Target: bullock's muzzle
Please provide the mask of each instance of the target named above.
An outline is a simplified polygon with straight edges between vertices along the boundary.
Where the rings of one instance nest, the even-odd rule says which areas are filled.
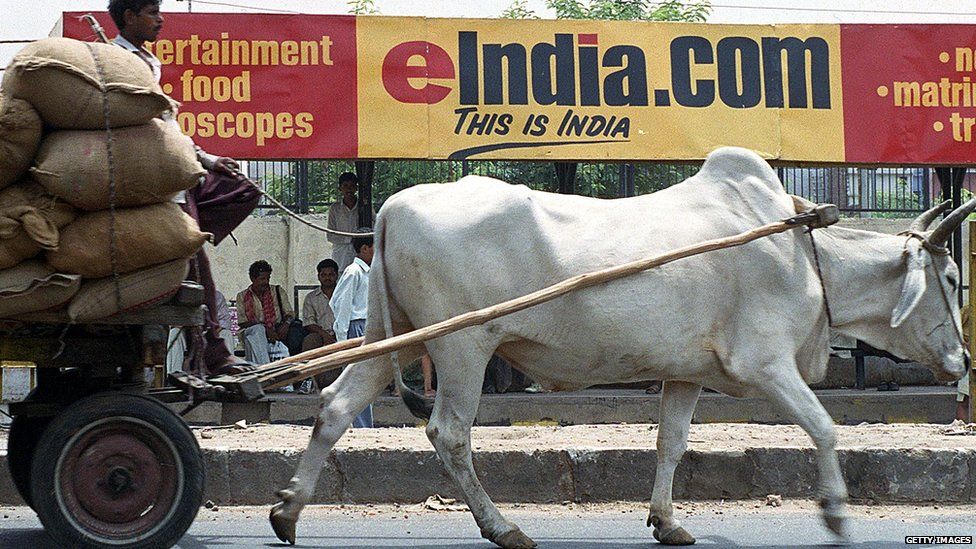
[[[956,381],[969,372],[972,365],[970,353],[964,349],[963,354],[962,368],[959,370],[951,369],[946,368],[950,364],[943,364],[942,367],[936,368],[931,368],[938,381],[943,382],[949,382]]]

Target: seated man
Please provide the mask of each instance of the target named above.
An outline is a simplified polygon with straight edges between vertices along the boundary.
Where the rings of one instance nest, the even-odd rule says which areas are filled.
[[[308,294],[303,301],[302,316],[304,327],[307,333],[302,342],[302,352],[334,343],[336,339],[333,327],[335,316],[329,302],[335,290],[338,277],[338,265],[333,259],[325,259],[317,264],[317,278],[320,283],[320,287]],[[322,389],[336,379],[341,370],[335,369],[315,376],[315,382]]]
[[[187,340],[186,327],[172,327],[170,331],[167,345],[166,370],[168,374],[179,371],[186,371],[190,369],[186,356],[187,352]],[[230,310],[225,297],[219,290],[215,290],[216,306],[215,315],[219,328],[216,335],[222,340],[228,351],[232,353],[235,348],[235,341],[232,331],[232,322]]]
[[[245,351],[245,358],[253,364],[261,365],[290,356],[284,341],[287,336],[294,315],[284,290],[278,285],[270,285],[272,269],[268,262],[261,260],[250,265],[248,274],[252,284],[237,295],[238,322]]]
[[[232,353],[236,347],[234,334],[232,332],[232,326],[233,322],[230,309],[226,299],[222,292],[217,289],[215,293],[216,301],[216,316],[219,327],[218,335],[224,342],[228,350]]]

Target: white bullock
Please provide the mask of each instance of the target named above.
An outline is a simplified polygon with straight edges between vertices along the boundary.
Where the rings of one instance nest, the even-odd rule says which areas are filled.
[[[428,342],[426,347],[437,366],[439,387],[426,432],[447,471],[461,490],[484,537],[505,548],[533,547],[535,543],[502,515],[486,494],[473,468],[469,432],[477,412],[485,366],[495,351],[542,384],[557,390],[575,390],[596,384],[665,379],[657,444],[658,462],[648,521],[657,540],[670,545],[695,542],[673,515],[671,490],[674,471],[686,448],[688,428],[703,385],[737,397],[765,396],[803,428],[816,444],[822,514],[830,530],[843,535],[846,489],[835,450],[835,431],[830,417],[807,385],[824,377],[828,355],[828,304],[833,329],[930,367],[941,381],[960,378],[967,365],[955,295],[960,273],[942,248],[948,233],[976,206],[974,201],[944,220],[933,233],[921,233],[941,210],[926,212],[915,225],[916,233],[897,236],[838,228],[815,230],[813,235],[822,270],[823,290],[810,237],[801,228],[734,248],[696,256],[568,296]],[[611,201],[544,193],[482,177],[467,177],[454,184],[416,186],[395,195],[383,206],[376,225],[377,253],[371,270],[367,343],[398,334],[532,292],[579,274],[651,256],[709,239],[733,235],[796,214],[793,202],[768,164],[753,152],[726,147],[711,154],[696,177],[651,195]],[[270,513],[276,535],[294,544],[298,515],[311,496],[329,452],[357,414],[395,378],[413,412],[424,412],[421,399],[404,388],[390,355],[351,365],[322,395],[322,407],[309,444],[290,483]],[[399,352],[399,363],[408,363],[426,350],[421,345]]]

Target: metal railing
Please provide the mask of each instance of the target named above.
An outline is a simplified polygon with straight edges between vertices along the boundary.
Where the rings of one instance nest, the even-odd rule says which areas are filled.
[[[777,172],[787,191],[813,201],[835,203],[847,216],[870,217],[911,217],[937,201],[938,181],[931,169],[916,167],[859,168],[855,167],[780,167]],[[540,190],[555,191],[559,188],[553,161],[446,161],[412,160],[408,161],[376,161],[373,182],[373,203],[376,208],[394,193],[417,184],[454,181],[467,174],[485,175]],[[250,161],[245,165],[249,176],[263,185],[266,191],[299,213],[324,213],[329,205],[338,198],[337,179],[342,172],[356,170],[353,161],[309,161]],[[701,164],[625,163],[595,163],[579,162],[577,166],[574,193],[580,195],[604,198],[613,198],[652,193],[678,183],[697,173]],[[269,210],[273,207],[263,201],[259,208]]]

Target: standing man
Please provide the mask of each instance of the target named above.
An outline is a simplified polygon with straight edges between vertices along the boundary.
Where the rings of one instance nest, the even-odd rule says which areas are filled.
[[[337,341],[341,341],[362,336],[365,330],[368,298],[368,275],[374,251],[373,236],[358,236],[351,239],[351,243],[356,255],[352,262],[343,272],[337,284],[330,303],[336,317],[334,328]],[[369,428],[373,426],[371,403],[354,420],[352,426],[356,428]],[[361,228],[354,231],[360,233],[371,233],[370,228]]]
[[[353,172],[344,172],[339,176],[338,185],[342,198],[331,205],[328,211],[327,228],[349,233],[355,232],[359,226],[358,203],[357,193],[359,180]],[[351,237],[327,233],[327,240],[333,244],[332,257],[337,264],[339,273],[343,273],[352,262],[357,253],[351,247]],[[372,217],[375,223],[375,212]]]
[[[183,210],[197,221],[202,231],[214,234],[213,244],[217,245],[253,211],[260,197],[260,192],[243,182],[237,171],[239,167],[235,161],[227,157],[215,157],[196,147],[198,159],[209,172],[196,187],[178,195],[174,201],[180,204]],[[192,327],[192,346],[202,345],[203,364],[194,364],[192,369],[202,374],[232,374],[251,370],[253,366],[237,358],[219,335],[221,330],[217,316],[218,306],[216,290],[207,256],[202,248],[191,260],[191,276],[204,287],[204,299],[207,306],[203,329]],[[144,43],[155,41],[163,25],[164,19],[160,13],[161,0],[110,0],[108,10],[119,31],[114,43],[132,52],[145,62],[159,83],[161,75],[161,62],[144,47]],[[167,113],[163,118],[175,124],[174,113]],[[197,352],[191,352],[191,356],[198,356]]]

